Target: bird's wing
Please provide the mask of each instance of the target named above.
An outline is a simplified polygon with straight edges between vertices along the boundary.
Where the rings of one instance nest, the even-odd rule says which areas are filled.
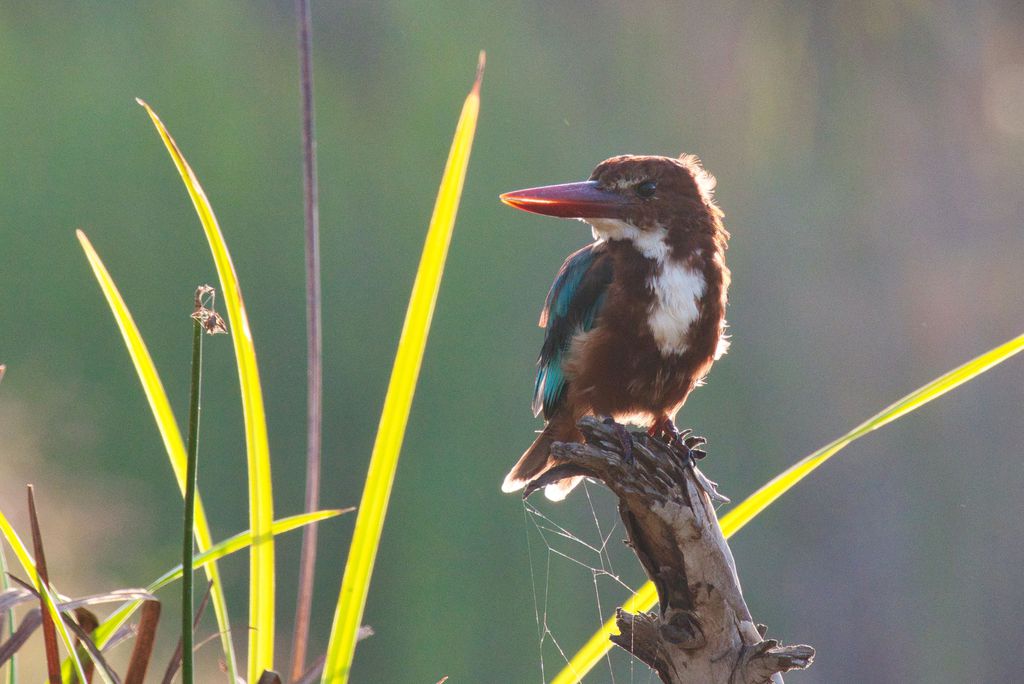
[[[613,275],[612,262],[605,242],[599,241],[582,248],[568,257],[558,273],[548,294],[538,325],[545,328],[545,338],[538,361],[538,373],[535,386],[533,409],[535,415],[542,413],[549,420],[565,398],[566,384],[564,369],[565,358],[573,337],[592,328],[603,303]]]

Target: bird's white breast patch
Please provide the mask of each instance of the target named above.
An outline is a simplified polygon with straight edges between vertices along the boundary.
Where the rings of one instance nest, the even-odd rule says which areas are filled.
[[[681,354],[687,350],[686,337],[691,326],[697,319],[700,312],[698,303],[705,293],[706,283],[702,273],[684,264],[668,260],[662,262],[660,271],[652,277],[650,282],[655,299],[649,307],[648,322],[652,334],[662,354],[666,356]]]
[[[654,294],[654,300],[648,309],[648,325],[662,355],[666,356],[683,354],[687,349],[686,338],[691,325],[697,320],[700,312],[698,303],[705,293],[706,283],[702,272],[670,258],[670,249],[666,241],[667,229],[659,226],[654,230],[642,230],[628,222],[617,219],[583,219],[591,224],[596,238],[610,240],[629,240],[642,255],[658,263],[658,269],[648,282]]]

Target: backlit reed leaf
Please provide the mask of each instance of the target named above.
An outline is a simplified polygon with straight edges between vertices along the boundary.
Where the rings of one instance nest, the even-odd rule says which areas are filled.
[[[184,493],[187,457],[183,440],[161,380],[141,334],[119,291],[102,261],[85,234],[79,229],[77,236],[118,325],[153,415],[180,490]],[[212,563],[204,567],[207,577],[213,587],[211,596],[227,668],[233,678],[237,668],[225,596],[217,565]],[[203,503],[197,488],[194,529],[198,551],[203,552],[210,548],[212,539]]]
[[[348,680],[397,464],[455,220],[478,118],[484,55],[481,51],[476,80],[464,104],[444,171],[411,295],[372,453],[336,608],[322,680],[325,684],[344,684]]]
[[[209,243],[221,286],[221,291],[228,314],[238,370],[247,450],[250,528],[261,541],[250,548],[248,681],[256,682],[265,670],[273,670],[275,615],[274,539],[269,533],[273,520],[273,509],[270,460],[264,405],[253,340],[240,286],[228,249],[209,201],[196,176],[160,119],[145,101],[137,100],[146,110],[159,133],[190,195]]]
[[[720,524],[725,537],[729,538],[805,477],[853,441],[901,417],[978,376],[1024,349],[1024,335],[1021,335],[948,372],[895,402],[837,439],[799,461],[761,487],[721,518]],[[591,637],[553,680],[551,684],[568,684],[579,681],[602,659],[612,646],[607,636],[618,633],[613,618],[605,622],[601,629]],[[658,600],[657,593],[652,583],[647,581],[625,604],[624,609],[631,613],[650,610]]]

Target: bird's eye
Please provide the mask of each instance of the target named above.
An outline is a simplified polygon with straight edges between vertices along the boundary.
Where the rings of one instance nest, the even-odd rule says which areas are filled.
[[[654,196],[657,186],[656,180],[647,180],[638,184],[635,189],[637,195],[643,199],[647,199]]]

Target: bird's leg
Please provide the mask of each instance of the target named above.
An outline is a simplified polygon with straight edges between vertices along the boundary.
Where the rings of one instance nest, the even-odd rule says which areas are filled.
[[[706,438],[692,435],[692,430],[688,429],[681,431],[677,428],[672,419],[667,416],[662,416],[649,428],[648,433],[651,437],[660,439],[671,447],[691,466],[706,456],[706,452],[698,447],[706,443]]]
[[[673,420],[667,416],[663,416],[657,419],[649,429],[648,434],[652,437],[659,439],[672,447],[684,447],[689,449],[688,441],[693,430],[688,429],[681,431],[677,428]]]
[[[634,464],[633,447],[633,442],[632,437],[628,430],[622,425],[618,423],[612,418],[608,416],[603,422],[607,425],[611,426],[619,440],[622,447],[623,458],[628,464]]]
[[[675,444],[681,437],[681,433],[676,427],[673,421],[667,416],[663,416],[658,419],[656,419],[648,430],[648,434],[652,437],[660,439],[670,445]]]

